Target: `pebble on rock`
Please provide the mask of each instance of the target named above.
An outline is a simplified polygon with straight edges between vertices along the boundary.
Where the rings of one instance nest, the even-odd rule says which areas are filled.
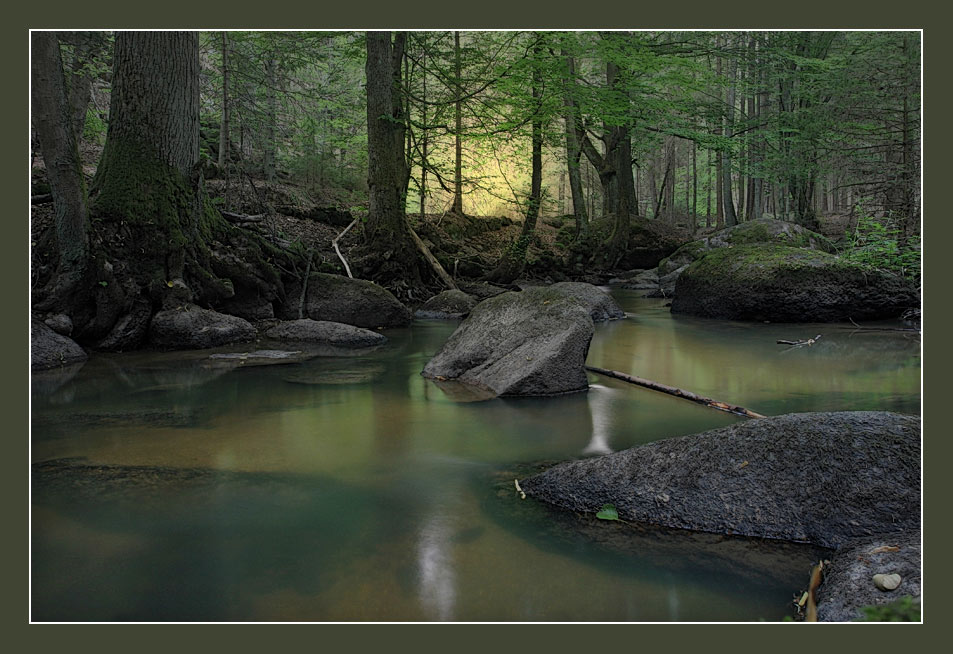
[[[901,576],[893,572],[893,574],[877,574],[873,576],[873,582],[881,591],[891,591],[896,589],[901,584]]]

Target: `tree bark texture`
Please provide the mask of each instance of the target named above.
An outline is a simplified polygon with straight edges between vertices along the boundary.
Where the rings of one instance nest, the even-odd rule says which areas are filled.
[[[87,198],[74,127],[68,102],[58,38],[55,32],[36,31],[31,34],[32,55],[31,60],[31,94],[33,119],[47,171],[54,205],[56,235],[59,254],[58,271],[62,286],[57,294],[70,292],[81,276],[86,264],[87,248]]]

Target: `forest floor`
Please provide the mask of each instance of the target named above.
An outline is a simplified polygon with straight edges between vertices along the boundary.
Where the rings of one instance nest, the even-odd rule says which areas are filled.
[[[206,188],[214,203],[222,210],[256,217],[256,222],[244,223],[243,228],[254,230],[276,245],[312,253],[315,270],[345,275],[344,264],[332,245],[353,218],[357,221],[339,241],[340,254],[355,268],[357,249],[364,243],[363,222],[367,212],[356,208],[349,212],[337,211],[330,221],[320,211],[336,203],[329,193],[310,192],[302,186],[286,180],[268,183],[251,175],[234,173],[228,181],[221,178],[206,180]],[[408,214],[412,227],[454,278],[475,279],[492,269],[508,246],[516,240],[521,228],[520,223],[504,217],[466,216],[445,212],[424,215]],[[612,271],[592,272],[577,269],[573,272],[566,263],[569,253],[566,236],[572,227],[572,216],[556,217],[549,216],[538,219],[534,237],[527,252],[527,265],[521,279],[548,283],[570,279],[602,284],[613,275]],[[44,281],[52,271],[56,257],[52,203],[32,205],[31,220],[31,283],[34,287]],[[852,226],[850,216],[830,216],[822,220],[821,232],[836,241]],[[81,147],[84,175],[91,181],[102,150],[101,146],[84,142]],[[45,169],[40,157],[33,161],[33,194],[47,193]],[[677,230],[681,241],[691,241],[692,236],[684,227]],[[698,238],[715,229],[700,227],[694,237]],[[353,274],[361,277],[359,267]]]

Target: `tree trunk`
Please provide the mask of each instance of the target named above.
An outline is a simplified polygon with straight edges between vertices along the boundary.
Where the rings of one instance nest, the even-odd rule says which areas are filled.
[[[462,193],[462,98],[463,92],[461,74],[460,32],[454,31],[454,55],[455,89],[456,96],[455,105],[455,155],[454,178],[454,197],[452,211],[463,216]]]
[[[86,267],[88,245],[86,189],[77,145],[75,125],[71,119],[58,40],[55,32],[34,31],[31,35],[32,48],[31,67],[32,80],[31,91],[33,118],[53,198],[55,219],[55,230],[59,255],[56,286],[49,292],[49,303],[56,304],[72,293],[80,282]]]
[[[260,241],[237,234],[207,200],[199,167],[199,44],[196,32],[120,32],[116,34],[109,123],[104,150],[91,187],[90,210],[95,237],[87,288],[75,298],[70,311],[74,324],[74,337],[99,349],[135,348],[143,340],[152,310],[178,308],[191,303],[212,307],[236,294],[236,289],[250,288],[266,301],[284,298],[279,274],[267,260],[278,254]],[[225,242],[236,245],[254,266],[219,253]]]
[[[267,114],[265,124],[265,137],[264,166],[265,178],[270,183],[276,180],[276,164],[277,146],[276,137],[277,109],[276,88],[277,84],[276,63],[273,54],[267,54],[265,62],[266,92],[266,108]]]
[[[567,169],[576,227],[575,239],[585,238],[588,232],[588,218],[582,184],[580,170],[581,148],[578,137],[578,133],[581,129],[578,118],[575,104],[568,89],[564,98],[565,113],[564,118],[567,158]],[[567,87],[574,84],[575,66],[573,58],[568,56],[563,53],[568,77],[567,82]]]
[[[723,188],[722,195],[724,206],[725,225],[729,227],[737,225],[737,216],[732,195],[732,167],[730,150],[726,148],[722,150],[722,180]],[[728,86],[726,103],[725,132],[725,137],[732,137],[733,133],[735,106],[735,72],[737,65],[737,60],[731,57],[728,74]]]
[[[415,247],[405,215],[405,199],[409,177],[404,153],[405,117],[400,95],[401,64],[406,40],[406,32],[397,32],[392,41],[391,32],[367,32],[367,60],[366,64],[367,92],[369,213],[364,233],[367,243],[374,255],[369,273],[383,283],[402,278],[418,286],[422,281]]]
[[[420,216],[422,222],[426,214],[426,193],[427,189],[428,145],[427,106],[427,93],[426,48],[424,48],[421,55],[422,81],[422,89],[421,122],[422,126],[421,131],[421,173],[419,189],[419,196]]]
[[[230,155],[230,119],[229,92],[228,33],[223,31],[221,35],[222,73],[222,105],[219,135],[218,168],[223,171],[225,183],[225,208],[230,209],[229,197],[230,173],[228,162]]]
[[[79,32],[74,34],[74,49],[69,88],[69,103],[74,135],[77,145],[82,141],[90,98],[93,77],[88,66],[96,50],[98,50],[97,43],[103,38],[100,34],[89,32]]]

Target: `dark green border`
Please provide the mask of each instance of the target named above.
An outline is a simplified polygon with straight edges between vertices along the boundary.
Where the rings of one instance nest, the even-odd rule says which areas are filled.
[[[395,645],[438,644],[456,649],[570,646],[628,651],[647,647],[693,645],[705,650],[770,651],[818,648],[823,651],[871,646],[884,650],[901,646],[914,650],[924,640],[937,638],[946,618],[948,563],[940,544],[948,540],[942,508],[949,489],[944,467],[950,447],[940,430],[938,366],[924,364],[925,386],[924,404],[925,432],[932,435],[925,450],[925,624],[921,626],[693,625],[522,625],[315,626],[319,631],[267,631],[268,626],[28,625],[28,351],[28,259],[27,174],[28,28],[157,28],[525,28],[924,28],[926,109],[949,106],[950,35],[943,11],[920,2],[865,2],[850,5],[803,0],[791,3],[686,1],[657,3],[606,1],[595,4],[557,2],[527,4],[481,0],[475,3],[354,1],[349,3],[316,2],[218,3],[172,0],[155,3],[101,2],[94,6],[60,0],[42,1],[5,10],[3,60],[14,87],[13,98],[2,105],[5,131],[3,169],[6,209],[2,261],[7,301],[14,315],[2,324],[8,348],[4,378],[7,427],[4,431],[3,499],[8,528],[4,532],[2,628],[5,641],[23,649],[95,647],[102,651],[167,649],[173,647],[225,649],[244,644],[253,648],[363,651],[368,645],[388,649]],[[940,212],[942,195],[925,193],[924,235],[930,234],[924,275],[932,302],[924,324],[937,329],[950,321],[940,300],[948,265],[936,250],[951,230],[948,222],[930,211]],[[952,176],[945,155],[949,129],[941,113],[924,112],[926,186],[941,190]],[[950,347],[927,328],[924,343],[933,363]],[[778,629],[800,629],[796,634]]]

